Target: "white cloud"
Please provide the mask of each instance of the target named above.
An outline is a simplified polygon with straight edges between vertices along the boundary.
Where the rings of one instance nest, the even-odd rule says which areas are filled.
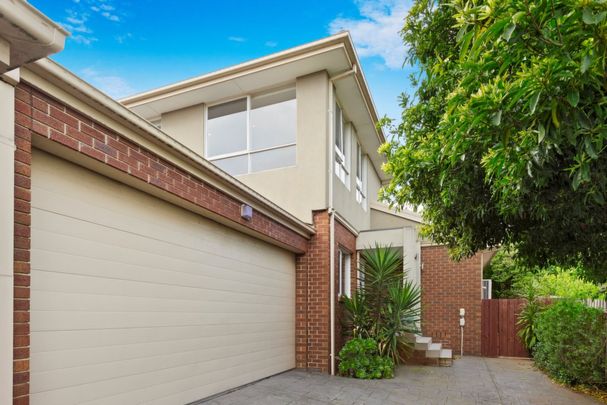
[[[330,23],[329,30],[332,34],[346,30],[350,32],[360,57],[380,57],[389,69],[401,69],[405,58],[406,52],[399,33],[403,26],[405,17],[410,7],[410,2],[402,0],[355,0],[361,17],[357,18],[350,18],[338,17]]]
[[[88,45],[99,40],[93,35],[93,30],[90,26],[95,24],[101,18],[117,23],[122,21],[122,17],[126,14],[117,11],[115,6],[111,4],[111,0],[73,0],[73,7],[65,10],[67,15],[61,25],[73,34],[69,39],[80,44]],[[122,36],[124,41],[127,36]]]
[[[128,32],[128,33],[121,35],[119,35],[115,36],[116,41],[120,44],[122,44],[133,38],[133,37],[132,33]]]
[[[275,41],[266,41],[265,44],[265,46],[269,47],[273,47],[272,48],[277,46],[279,44]]]
[[[123,78],[117,75],[103,73],[92,67],[88,67],[81,71],[82,76],[93,85],[106,93],[113,98],[118,99],[135,93],[135,89]]]
[[[112,14],[108,12],[102,12],[101,15],[111,21],[118,22],[120,21],[120,17],[114,14]]]
[[[227,38],[229,41],[236,42],[245,42],[246,40],[246,38],[238,36],[230,36]]]
[[[70,36],[70,39],[77,43],[82,44],[89,45],[94,42],[99,40],[96,37],[80,35],[74,35]]]
[[[92,30],[87,26],[87,22],[90,16],[86,13],[80,13],[76,11],[67,9],[66,11],[68,15],[67,16],[62,24],[65,28],[73,33],[80,33],[87,34],[92,33]]]

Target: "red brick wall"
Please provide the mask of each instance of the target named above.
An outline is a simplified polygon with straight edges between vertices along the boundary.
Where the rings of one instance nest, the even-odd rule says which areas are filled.
[[[298,256],[296,280],[297,287],[296,296],[296,341],[297,367],[325,372],[330,372],[330,233],[330,217],[327,211],[318,211],[313,213],[314,225],[317,233],[311,240],[307,254]],[[356,282],[356,237],[336,219],[335,224],[335,285],[336,321],[335,327],[336,355],[342,346],[342,340],[338,295],[338,284],[337,249],[342,249],[352,254],[351,267],[351,285],[355,290]]]
[[[30,331],[29,320],[30,290],[30,257],[31,161],[32,136],[41,136],[157,187],[205,209],[249,228],[261,234],[286,244],[305,253],[308,248],[308,240],[271,218],[259,212],[255,213],[251,221],[246,221],[240,217],[240,202],[209,184],[185,172],[136,144],[29,85],[20,83],[15,90],[15,130],[16,136],[15,167],[15,215],[14,234],[15,238],[14,267],[15,282],[14,319],[14,405],[24,405],[29,403],[29,353]],[[312,365],[326,364],[326,357],[321,355],[327,345],[320,334],[310,341]],[[312,292],[317,312],[312,313],[315,328],[320,330],[322,306],[329,304],[325,297],[315,287]],[[319,267],[311,282],[327,286],[329,281],[322,281]],[[316,243],[317,249],[312,261],[316,260],[321,244]],[[303,266],[299,258],[297,263],[299,270]],[[317,240],[322,241],[322,234]]]
[[[296,366],[300,368],[317,370],[327,372],[330,366],[329,358],[330,354],[330,336],[329,271],[329,216],[327,211],[318,211],[313,213],[313,219],[316,233],[310,241],[307,253],[298,257],[296,268]]]
[[[13,405],[29,404],[29,365],[30,327],[29,323],[30,315],[30,260],[31,190],[31,134],[29,130],[32,121],[28,116],[17,114],[15,127],[16,147],[15,153],[14,226],[14,311],[13,396]],[[31,95],[17,92],[20,98],[17,103],[20,109],[31,113]]]
[[[421,273],[422,291],[422,335],[432,337],[434,342],[443,343],[445,347],[453,349],[454,354],[459,354],[460,348],[459,308],[466,308],[466,325],[464,329],[464,355],[481,355],[481,284],[482,274],[480,253],[469,259],[454,263],[449,257],[447,248],[443,246],[422,247],[422,269]]]
[[[357,268],[356,245],[356,236],[337,220],[335,220],[335,290],[336,308],[335,339],[335,355],[337,356],[346,340],[343,331],[343,308],[339,301],[338,293],[339,289],[338,248],[351,254],[351,265],[350,274],[351,292],[356,291],[357,281]]]

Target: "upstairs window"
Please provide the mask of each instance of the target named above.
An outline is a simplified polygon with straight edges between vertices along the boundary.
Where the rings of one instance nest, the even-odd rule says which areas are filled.
[[[357,142],[356,147],[356,201],[363,206],[364,209],[366,209],[367,203],[367,187],[366,164],[360,143]]]
[[[205,148],[206,146],[206,157],[231,175],[238,175],[296,165],[296,119],[297,115],[295,89],[291,88],[259,95],[245,97],[235,100],[210,106],[207,110]]]
[[[335,103],[334,125],[335,147],[335,172],[338,178],[348,187],[349,172],[348,168],[347,139],[344,129],[343,114],[341,109],[337,103]]]

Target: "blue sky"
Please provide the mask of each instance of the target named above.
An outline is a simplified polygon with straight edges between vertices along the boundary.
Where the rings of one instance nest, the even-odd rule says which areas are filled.
[[[401,66],[406,53],[398,34],[408,7],[408,1],[381,0],[233,1],[202,0],[196,1],[120,0],[29,0],[33,5],[72,33],[63,51],[52,58],[113,97],[119,98],[195,76],[315,40],[345,29],[350,31],[355,43],[380,116],[400,117],[397,96],[403,91],[410,91],[408,75],[412,68]]]

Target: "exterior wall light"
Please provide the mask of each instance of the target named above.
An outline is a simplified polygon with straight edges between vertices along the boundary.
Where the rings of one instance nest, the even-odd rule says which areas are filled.
[[[250,206],[246,204],[242,204],[241,207],[241,218],[245,219],[245,220],[249,221],[252,219],[253,215],[253,208]]]

